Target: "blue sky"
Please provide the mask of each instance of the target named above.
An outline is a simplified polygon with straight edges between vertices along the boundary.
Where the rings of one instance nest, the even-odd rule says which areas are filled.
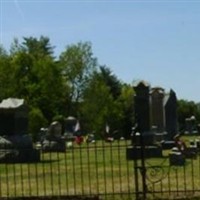
[[[150,83],[152,87],[159,86],[163,87],[167,92],[171,88],[176,92],[178,99],[192,100],[196,102],[200,102],[200,1],[160,1],[106,0],[53,0],[0,0],[0,41],[4,47],[8,50],[12,42],[15,37],[21,41],[22,37],[27,36],[31,36],[40,37],[41,35],[49,37],[52,45],[55,46],[55,55],[59,55],[64,50],[67,45],[73,44],[82,41],[91,41],[94,56],[98,58],[99,64],[108,66],[117,77],[124,82],[131,83],[136,80],[145,80]]]

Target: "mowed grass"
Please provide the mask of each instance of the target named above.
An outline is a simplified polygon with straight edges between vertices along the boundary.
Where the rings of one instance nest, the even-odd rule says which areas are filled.
[[[134,161],[128,161],[126,158],[126,149],[132,143],[129,141],[116,141],[112,143],[106,143],[103,141],[98,141],[93,144],[85,144],[79,145],[75,144],[73,148],[69,149],[64,153],[41,153],[41,162],[26,164],[0,164],[0,197],[27,196],[51,196],[74,195],[106,195],[109,200],[109,195],[116,194],[120,200],[124,195],[133,198],[135,191],[135,180]],[[162,158],[156,158],[146,159],[145,163],[146,169],[146,183],[150,196],[154,198],[181,196],[195,196],[200,190],[200,159],[198,154],[197,159],[187,159],[185,166],[169,166],[169,160],[167,156],[170,151],[165,151]],[[137,160],[138,183],[139,191],[142,191],[141,161]]]
[[[57,195],[80,195],[78,194],[86,195],[110,193],[125,193],[134,192],[134,188],[133,184],[134,180],[133,175],[133,161],[126,161],[126,148],[129,142],[125,141],[115,142],[111,144],[99,141],[94,144],[83,144],[79,146],[75,144],[73,148],[67,149],[66,153],[41,153],[41,162],[28,164],[0,164],[0,196],[34,196]]]

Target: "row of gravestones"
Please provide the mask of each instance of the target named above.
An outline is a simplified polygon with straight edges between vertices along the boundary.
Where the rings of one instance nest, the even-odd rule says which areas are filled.
[[[74,128],[77,123],[76,119],[72,117],[67,118],[65,125],[65,128],[70,132],[66,132],[66,135],[62,136],[62,127],[60,123],[55,121],[48,128],[41,131],[41,148],[39,148],[33,144],[31,136],[27,134],[28,132],[28,106],[23,99],[10,98],[3,100],[0,104],[0,163],[21,162],[19,163],[26,162],[40,162],[40,149],[42,149],[42,152],[66,152],[66,146],[65,142],[67,137],[67,141],[74,140],[74,136],[70,134],[73,132],[70,128]]]
[[[134,101],[135,105],[135,110],[136,126],[134,127],[134,131],[132,135],[132,145],[127,148],[127,159],[131,160],[138,159],[142,156],[145,158],[154,157],[162,157],[162,153],[163,149],[172,149],[176,146],[174,138],[177,134],[177,100],[175,92],[172,90],[166,94],[163,89],[159,87],[151,89],[149,85],[145,82],[141,81],[134,87],[135,93],[135,97]],[[169,154],[170,164],[174,165],[181,165],[185,163],[185,155],[177,151],[173,151]],[[190,157],[196,157],[197,148],[188,148],[189,152],[187,155]],[[186,123],[188,129],[192,127],[194,122],[193,118]],[[141,154],[142,150],[143,148],[143,154]]]

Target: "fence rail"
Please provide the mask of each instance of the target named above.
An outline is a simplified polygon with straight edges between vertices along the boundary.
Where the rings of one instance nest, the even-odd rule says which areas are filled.
[[[74,196],[78,195],[89,196],[97,196],[101,195],[106,196],[112,196],[113,194],[121,196],[126,195],[131,197],[134,192],[133,163],[126,160],[126,148],[129,143],[128,141],[116,141],[113,143],[106,143],[103,141],[98,141],[95,143],[76,145],[66,150],[66,152],[41,152],[40,157],[40,162],[34,163],[0,163],[0,197],[48,196]]]
[[[137,165],[136,167],[133,160],[127,160],[126,152],[127,148],[131,145],[131,141],[121,140],[110,143],[103,141],[96,141],[96,143],[84,143],[80,145],[74,144],[72,148],[67,148],[66,152],[40,152],[40,161],[33,163],[0,163],[0,198],[54,197],[64,197],[68,196],[68,198],[77,196],[105,199],[127,199],[142,198],[144,191],[142,190],[143,182],[142,175],[141,160],[137,160]],[[147,188],[145,192],[145,197],[153,199],[156,198],[169,198],[192,197],[200,194],[200,157],[198,154],[196,158],[186,159],[186,163],[182,166],[170,166],[168,157],[169,151],[166,151],[163,158],[153,158],[145,159],[146,184]],[[135,188],[135,183],[136,177],[138,180],[138,188]]]

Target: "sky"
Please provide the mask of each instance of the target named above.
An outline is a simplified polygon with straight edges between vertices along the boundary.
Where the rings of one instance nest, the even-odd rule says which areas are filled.
[[[139,80],[144,80],[149,83],[151,87],[163,87],[168,92],[171,88],[175,91],[178,99],[184,99],[190,101],[200,102],[200,0],[193,1],[173,0],[164,1],[120,0],[15,0],[0,0],[0,43],[9,51],[10,46],[14,38],[18,38],[21,42],[23,37],[35,37],[46,36],[50,38],[51,45],[55,46],[54,55],[59,56],[65,49],[68,45],[75,44],[79,42],[91,42],[92,46],[92,50],[100,65],[106,65],[122,82],[130,84]]]

